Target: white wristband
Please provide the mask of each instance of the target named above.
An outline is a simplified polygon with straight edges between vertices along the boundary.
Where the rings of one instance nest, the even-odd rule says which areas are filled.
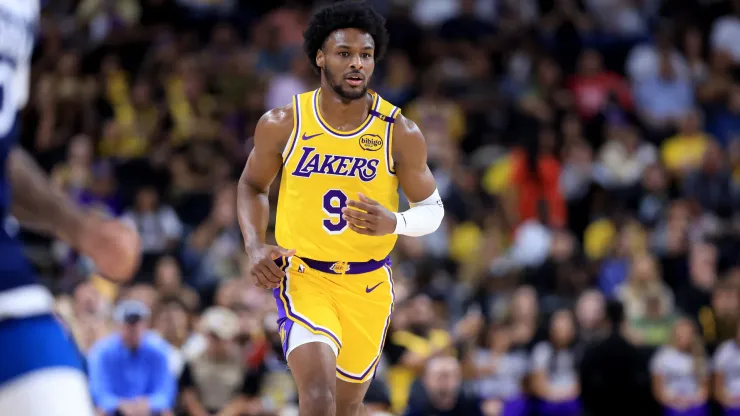
[[[432,233],[437,230],[441,223],[444,216],[444,208],[441,198],[436,188],[432,195],[422,201],[410,204],[410,209],[400,213],[398,212],[394,213],[396,217],[396,227],[393,234],[417,237]]]

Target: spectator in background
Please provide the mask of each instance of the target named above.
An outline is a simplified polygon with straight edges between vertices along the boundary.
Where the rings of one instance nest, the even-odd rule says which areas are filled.
[[[685,54],[687,63],[689,69],[690,77],[694,85],[699,85],[705,81],[709,74],[709,67],[705,59],[703,35],[701,31],[698,27],[691,27],[684,32],[682,42],[683,50]]]
[[[652,377],[652,387],[653,393],[665,410],[665,414],[671,416],[708,416],[709,374],[704,348],[691,321],[687,319],[681,319],[675,322],[671,343],[663,346],[656,352],[651,361],[650,370]]]
[[[717,280],[718,253],[716,247],[709,243],[700,242],[695,244],[691,247],[688,260],[689,272],[688,279],[679,286],[676,291],[676,297],[677,305],[683,312],[696,321],[701,322],[701,309],[710,305],[712,290]]]
[[[176,388],[174,378],[168,367],[168,354],[169,346],[163,339],[148,330],[150,311],[145,304],[134,300],[120,302],[114,313],[116,320],[121,326],[120,331],[101,340],[93,346],[88,356],[88,362],[91,393],[96,407],[106,416],[160,416],[171,415],[176,394]]]
[[[581,53],[578,64],[578,73],[569,80],[569,87],[572,92],[576,109],[585,120],[589,120],[602,112],[608,102],[610,95],[615,95],[620,107],[626,110],[630,110],[632,105],[632,99],[629,85],[622,76],[604,69],[602,57],[598,51],[591,49],[587,49]]]
[[[223,414],[253,414],[260,409],[250,408],[246,397],[256,394],[252,381],[249,379],[237,346],[234,341],[239,331],[239,324],[237,316],[231,310],[220,307],[212,307],[205,311],[201,319],[201,325],[208,338],[206,350],[186,364],[179,381],[179,388],[182,392],[183,406],[188,415]]]
[[[726,416],[735,416],[740,414],[740,324],[738,324],[735,329],[734,337],[725,341],[720,345],[715,354],[713,364],[713,391],[715,400],[722,406]]]
[[[726,149],[731,142],[740,138],[740,84],[735,83],[731,87],[728,96],[726,104],[721,107],[713,116],[708,123],[708,129],[712,136],[716,138],[722,147]]]
[[[702,116],[698,109],[693,109],[680,117],[680,125],[677,134],[667,139],[661,146],[661,158],[668,171],[675,175],[683,176],[684,175],[700,166],[706,150],[709,144],[712,139],[702,131]]]
[[[548,340],[538,343],[532,351],[531,364],[531,386],[533,394],[537,401],[537,409],[535,413],[538,416],[578,416],[581,412],[581,405],[579,399],[581,389],[577,375],[576,359],[573,348],[575,341],[575,327],[571,313],[566,310],[559,310],[553,314],[550,323]]]
[[[440,69],[434,68],[425,74],[423,81],[424,87],[419,97],[408,104],[405,110],[407,117],[416,121],[421,129],[426,132],[425,137],[427,143],[429,161],[433,164],[440,161],[451,144],[455,145],[461,142],[466,132],[466,120],[461,107],[455,102],[445,96],[443,88],[443,76]]]
[[[556,122],[559,115],[570,107],[572,103],[572,98],[570,92],[562,86],[562,74],[560,68],[554,60],[547,58],[543,58],[537,63],[535,75],[528,86],[520,93],[517,99],[517,106],[519,110],[525,117],[533,119],[541,123],[552,123]]]
[[[614,237],[611,252],[601,263],[598,278],[598,287],[607,299],[614,299],[618,294],[618,289],[628,277],[632,257],[643,249],[644,231],[640,225],[633,220],[619,229]]]
[[[77,135],[71,139],[68,149],[66,162],[57,164],[51,174],[51,178],[53,183],[66,192],[74,199],[79,198],[83,192],[89,189],[93,178],[92,166],[93,158],[93,145],[92,140],[89,136],[83,135]]]
[[[655,414],[651,405],[653,401],[649,394],[650,384],[648,374],[644,366],[644,361],[638,349],[630,343],[625,335],[626,331],[624,309],[620,302],[612,301],[606,306],[610,333],[607,339],[587,348],[579,368],[584,408],[588,415],[599,416],[650,416]]]
[[[740,297],[738,293],[738,288],[736,283],[725,280],[715,285],[712,295],[710,305],[702,307],[698,313],[698,320],[704,341],[710,351],[715,350],[718,345],[736,337],[737,329],[740,322]]]
[[[174,210],[168,205],[160,204],[158,191],[154,186],[149,185],[139,189],[136,196],[135,207],[123,214],[123,221],[135,228],[141,237],[141,243],[143,256],[141,273],[151,274],[158,258],[163,255],[170,253],[178,244],[183,232],[183,226]]]
[[[712,215],[728,219],[732,214],[733,201],[731,190],[731,176],[727,166],[726,160],[719,145],[713,140],[708,142],[699,168],[695,171],[689,173],[684,182],[684,197],[697,202],[701,208]]]
[[[729,93],[734,81],[732,70],[733,65],[730,55],[723,51],[713,51],[711,55],[710,70],[706,79],[698,87],[696,92],[698,101],[702,104],[715,106],[725,104]]]
[[[514,349],[530,349],[540,326],[540,311],[536,289],[530,286],[520,286],[512,294],[508,312],[505,320],[510,329],[510,334]]]
[[[403,328],[398,328],[390,334],[385,350],[389,360],[388,380],[394,412],[400,412],[405,407],[412,384],[415,378],[420,375],[429,359],[439,355],[454,355],[458,343],[471,340],[475,337],[482,324],[481,314],[470,314],[458,322],[452,334],[443,329],[435,328],[435,315],[430,298],[423,293],[409,300],[404,311],[396,311],[395,313],[404,315],[401,319],[407,320]]]
[[[518,214],[517,223],[520,224],[529,219],[537,218],[539,213],[538,208],[541,202],[545,202],[547,209],[547,217],[543,219],[543,223],[548,226],[559,227],[565,225],[567,214],[565,201],[560,191],[559,186],[561,167],[555,155],[555,134],[553,130],[544,126],[540,128],[536,141],[525,141],[525,149],[517,150],[513,157],[513,165],[511,197],[514,209]]]
[[[238,226],[236,212],[236,186],[232,183],[219,188],[214,196],[210,215],[192,232],[187,240],[185,254],[185,262],[188,268],[194,271],[190,283],[199,288],[239,275],[239,256],[242,251],[241,233]]]
[[[476,393],[483,401],[482,407],[485,415],[522,416],[527,415],[528,406],[524,384],[528,368],[527,355],[522,349],[512,349],[513,340],[510,327],[494,324],[489,328],[486,341],[488,348],[482,348],[469,354],[464,364],[464,371],[474,384]]]
[[[625,63],[625,71],[633,84],[658,77],[661,72],[668,69],[673,74],[682,79],[688,79],[689,75],[688,66],[685,59],[673,43],[674,32],[671,23],[657,24],[654,36],[654,43],[642,43],[637,45],[631,49]],[[663,68],[663,64],[667,64],[667,68]]]
[[[647,167],[643,175],[638,191],[639,192],[635,202],[638,220],[646,226],[652,228],[662,221],[669,208],[670,203],[669,184],[667,173],[660,165],[656,163]]]
[[[657,162],[657,152],[655,146],[643,140],[638,130],[625,121],[621,120],[608,123],[606,127],[607,133],[607,140],[600,150],[599,161],[604,168],[605,186],[618,191],[623,190],[637,184],[648,167]]]
[[[740,48],[735,40],[740,36],[740,5],[734,1],[729,1],[732,13],[719,18],[713,23],[710,36],[710,43],[713,51],[721,51],[729,54],[735,64],[740,64]]]
[[[590,289],[581,294],[577,301],[574,309],[576,321],[578,325],[578,335],[579,341],[584,345],[600,341],[606,335],[607,329],[606,312],[605,308],[606,304],[604,297],[597,289]]]
[[[658,297],[662,303],[662,305],[666,310],[673,311],[673,295],[668,286],[663,282],[658,263],[654,257],[646,253],[635,256],[632,260],[630,268],[630,274],[627,281],[620,286],[618,290],[618,297],[625,305],[625,310],[628,321],[644,318],[647,310],[647,300],[651,297]]]
[[[694,90],[689,80],[677,76],[667,57],[661,57],[659,61],[660,65],[659,72],[656,76],[646,78],[633,85],[638,116],[642,122],[650,131],[652,141],[657,142],[674,130],[680,120],[690,112],[694,104]]]
[[[154,282],[156,289],[163,298],[177,298],[186,308],[186,310],[194,311],[198,309],[199,303],[198,293],[183,283],[180,266],[175,258],[171,256],[163,256],[156,262]]]
[[[483,416],[480,401],[476,398],[469,396],[462,388],[462,371],[459,363],[454,357],[446,356],[438,356],[431,359],[427,362],[421,379],[414,384],[405,416],[424,416],[428,415],[451,416],[457,415],[476,416]]]
[[[188,357],[187,344],[191,337],[191,329],[189,311],[180,299],[171,297],[169,298],[163,298],[153,316],[152,323],[153,329],[171,346],[168,357],[169,361],[169,367],[174,377],[179,378],[182,372]]]

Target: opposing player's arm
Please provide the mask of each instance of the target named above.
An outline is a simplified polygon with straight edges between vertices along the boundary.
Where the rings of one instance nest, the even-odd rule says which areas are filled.
[[[284,106],[269,111],[262,116],[257,125],[254,137],[254,147],[250,154],[238,184],[237,214],[243,237],[246,251],[250,261],[250,273],[254,276],[256,285],[264,287],[277,287],[284,273],[271,261],[283,255],[291,255],[291,251],[265,245],[265,237],[269,219],[269,204],[268,191],[282,165],[282,153],[293,129],[293,114],[291,106]]]
[[[76,206],[64,193],[61,189],[52,185],[36,162],[26,151],[19,147],[15,147],[11,151],[8,160],[9,175],[12,188],[12,213],[21,223],[25,227],[47,234],[53,235],[69,243],[75,248],[79,248],[83,226],[85,222],[85,213]]]
[[[401,186],[410,203],[411,208],[403,212],[392,213],[378,203],[360,194],[358,201],[351,200],[346,204],[350,207],[343,210],[343,218],[348,221],[350,229],[358,233],[368,235],[376,235],[397,234],[417,237],[432,233],[440,226],[444,215],[444,210],[441,198],[437,190],[434,178],[427,164],[426,142],[418,126],[412,121],[400,115],[395,121],[392,152],[395,163],[395,172]]]
[[[104,220],[83,210],[76,204],[60,189],[51,184],[47,176],[29,154],[19,147],[14,147],[8,156],[7,168],[12,190],[12,199],[11,212],[23,226],[60,238],[76,249],[91,257],[102,274],[115,280],[126,280],[137,270],[140,252],[138,236],[135,231],[116,221]]]

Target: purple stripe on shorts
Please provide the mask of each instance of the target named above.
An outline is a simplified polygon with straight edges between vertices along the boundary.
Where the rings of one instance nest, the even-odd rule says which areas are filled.
[[[315,326],[306,320],[291,312],[291,307],[289,299],[286,293],[288,282],[288,276],[287,273],[282,285],[282,291],[278,288],[273,289],[273,296],[275,297],[278,309],[278,325],[280,325],[281,318],[288,318],[293,321],[297,321],[302,323],[314,332],[319,332],[327,335],[334,340],[340,349],[341,349],[342,344],[338,337],[326,328]],[[277,262],[282,259],[275,260],[279,266],[283,263]]]
[[[526,416],[528,409],[528,402],[526,397],[521,396],[514,398],[503,401],[503,407],[502,411],[501,416]]]
[[[726,416],[740,416],[740,408],[727,408],[729,409],[725,409],[724,414]]]
[[[576,399],[565,402],[550,402],[542,401],[539,403],[537,415],[542,416],[580,416],[582,411],[580,401]]]
[[[665,416],[708,416],[709,412],[708,411],[708,405],[702,405],[692,408],[679,410],[670,408],[665,408],[664,413]]]

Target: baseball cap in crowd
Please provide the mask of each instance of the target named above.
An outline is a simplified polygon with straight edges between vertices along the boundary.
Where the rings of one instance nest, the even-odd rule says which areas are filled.
[[[239,321],[237,315],[229,309],[216,306],[207,309],[203,314],[201,320],[201,329],[202,331],[213,335],[222,340],[232,340],[238,335],[239,329]]]
[[[118,304],[114,311],[114,318],[117,322],[133,324],[145,319],[149,318],[151,313],[148,307],[143,302],[136,300],[124,300]]]

